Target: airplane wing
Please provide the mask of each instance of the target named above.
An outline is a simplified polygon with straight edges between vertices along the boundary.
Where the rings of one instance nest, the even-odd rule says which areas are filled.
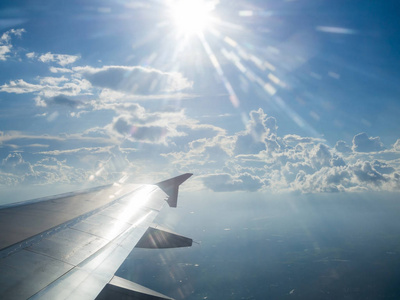
[[[134,247],[143,248],[166,248],[192,246],[192,240],[151,224],[166,203],[172,207],[176,207],[179,186],[193,174],[187,173],[153,185],[115,184],[79,192],[72,193],[0,207],[0,299],[154,299],[172,299],[166,296],[114,275]]]

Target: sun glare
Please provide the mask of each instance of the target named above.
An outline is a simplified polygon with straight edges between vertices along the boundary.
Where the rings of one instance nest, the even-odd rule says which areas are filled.
[[[207,2],[203,0],[179,0],[171,4],[171,16],[173,21],[179,32],[188,35],[197,34],[202,32],[209,26],[211,22],[211,18],[210,14],[214,7],[213,2]]]

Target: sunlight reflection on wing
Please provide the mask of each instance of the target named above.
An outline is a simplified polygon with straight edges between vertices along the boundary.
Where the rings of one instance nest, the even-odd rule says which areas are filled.
[[[131,220],[132,216],[136,215],[141,209],[145,207],[146,203],[150,200],[151,194],[155,187],[151,185],[145,185],[137,191],[132,194],[133,195],[128,195],[124,201],[128,201],[127,207],[125,207],[124,211],[119,214],[116,220],[113,224],[109,229],[107,233],[107,238],[111,240],[120,234],[126,226]],[[151,212],[150,210],[149,212],[132,224],[129,228],[134,228],[144,221]]]

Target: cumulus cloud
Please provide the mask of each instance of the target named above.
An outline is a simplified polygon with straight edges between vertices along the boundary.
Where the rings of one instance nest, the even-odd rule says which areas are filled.
[[[246,125],[246,130],[241,132],[237,134],[237,137],[235,151],[236,154],[254,154],[267,149],[273,151],[280,147],[276,142],[276,134],[277,130],[276,119],[272,117],[268,117],[261,108],[256,111],[251,111],[249,115],[250,118]]]
[[[204,187],[218,192],[267,190],[276,192],[287,191],[299,191],[304,193],[335,192],[346,192],[382,190],[400,190],[400,166],[396,157],[385,160],[383,155],[378,159],[378,153],[372,152],[367,155],[358,152],[342,157],[340,152],[314,138],[286,137],[290,146],[285,141],[285,137],[281,138],[277,132],[273,134],[279,148],[273,152],[262,150],[254,154],[237,153],[237,136],[243,132],[229,135],[224,131],[212,127],[203,132],[203,124],[199,124],[199,132],[209,136],[211,128],[215,135],[211,137],[206,137],[191,140],[189,127],[182,126],[182,111],[168,116],[158,113],[149,113],[139,105],[135,105],[131,114],[116,116],[113,122],[104,128],[93,128],[83,133],[81,138],[87,137],[90,146],[90,139],[108,140],[107,145],[119,135],[127,148],[114,147],[110,148],[88,146],[67,150],[54,150],[50,147],[47,151],[38,152],[35,154],[46,156],[40,163],[27,163],[19,153],[5,158],[0,173],[0,182],[42,182],[46,179],[50,182],[66,182],[66,176],[71,176],[72,180],[87,178],[101,183],[121,175],[124,171],[142,172],[157,165],[159,171],[174,168],[175,172],[195,172],[203,183]],[[187,144],[175,143],[177,139],[188,139]],[[258,132],[269,140],[265,128]],[[264,121],[254,121],[253,125],[246,128],[253,128]],[[253,115],[254,120],[266,120],[265,117],[255,118],[261,114]],[[3,134],[0,140],[9,141],[7,135]],[[143,165],[142,158],[147,160],[148,165]],[[75,170],[81,168],[82,174],[77,174]],[[56,161],[47,156],[57,157]],[[71,142],[71,137],[64,137]],[[195,126],[195,122],[187,122]]]
[[[353,148],[352,146],[353,151],[358,152],[376,152],[384,150],[385,148],[379,137],[370,137],[365,133],[360,133],[356,135],[355,135],[353,139]]]
[[[323,167],[331,166],[331,162],[332,156],[329,149],[327,145],[321,144],[317,144],[319,145],[314,146],[310,154],[310,162],[313,169],[319,169]]]
[[[101,68],[95,68],[87,66],[85,67],[75,67],[74,70],[80,73],[95,86],[102,88],[106,88],[129,94],[145,94],[169,92],[173,92],[191,88],[193,83],[189,81],[177,72],[163,72],[157,69],[137,66],[105,66]]]
[[[291,188],[296,191],[300,191],[306,193],[326,192],[330,193],[335,192],[341,192],[345,191],[347,186],[351,185],[351,179],[352,175],[346,168],[342,167],[337,167],[329,168],[325,167],[315,172],[310,174],[308,174],[301,170],[296,174],[296,178],[290,184]]]
[[[328,146],[321,138],[305,137],[293,134],[280,137],[277,130],[276,119],[270,118],[260,109],[250,113],[248,122],[245,130],[232,135],[222,132],[212,138],[204,138],[191,141],[183,151],[162,154],[176,167],[193,171],[200,175],[205,187],[217,191],[255,190],[261,189],[278,192],[285,191],[300,191],[305,193],[326,192],[348,192],[372,190],[399,190],[400,165],[394,151],[390,156],[379,155],[376,151],[384,149],[379,138],[365,138],[364,134],[355,138],[355,153],[344,141],[340,141],[333,147]],[[358,151],[374,149],[366,155]],[[209,175],[211,169],[213,174]]]
[[[26,162],[22,157],[21,153],[15,152],[17,153],[10,153],[7,157],[3,159],[1,164],[0,166],[0,170],[6,173],[11,173],[17,175],[22,175],[31,174],[33,173],[33,169],[30,163]]]

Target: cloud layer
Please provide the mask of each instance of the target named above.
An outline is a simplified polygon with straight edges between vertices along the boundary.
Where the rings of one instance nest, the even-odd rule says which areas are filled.
[[[167,154],[175,165],[179,164],[184,167],[202,175],[201,180],[206,187],[215,191],[234,191],[239,190],[248,191],[265,190],[278,192],[285,191],[298,191],[306,193],[323,192],[333,192],[377,190],[399,190],[399,153],[396,144],[389,149],[385,148],[378,137],[370,138],[363,132],[354,136],[352,149],[344,141],[340,141],[332,148],[319,138],[302,137],[297,135],[278,136],[276,120],[266,115],[261,108],[249,113],[249,119],[246,129],[231,136],[221,134],[217,137],[190,142],[190,150]],[[366,151],[369,155],[365,156]]]
[[[293,134],[279,135],[278,119],[266,114],[262,108],[254,109],[244,116],[234,116],[240,119],[247,120],[242,130],[234,131],[211,124],[202,123],[190,116],[177,100],[168,101],[178,93],[192,88],[193,82],[180,73],[139,66],[106,65],[101,67],[77,66],[80,61],[78,55],[26,52],[22,59],[31,63],[48,66],[47,73],[27,78],[12,79],[0,85],[0,92],[18,95],[22,104],[36,113],[27,123],[42,127],[41,132],[32,132],[28,125],[25,131],[12,131],[0,132],[0,185],[71,183],[92,182],[98,184],[109,182],[130,173],[136,180],[144,174],[161,179],[178,173],[189,172],[195,173],[194,185],[218,192],[239,191],[301,192],[306,193],[327,192],[396,191],[400,190],[400,139],[392,145],[384,145],[379,137],[371,137],[364,133],[356,133],[351,141],[340,140],[331,145],[321,138]],[[24,29],[6,31],[0,38],[0,61],[6,61],[13,54],[12,38],[22,36]],[[136,101],[138,97],[161,99],[155,105]]]

